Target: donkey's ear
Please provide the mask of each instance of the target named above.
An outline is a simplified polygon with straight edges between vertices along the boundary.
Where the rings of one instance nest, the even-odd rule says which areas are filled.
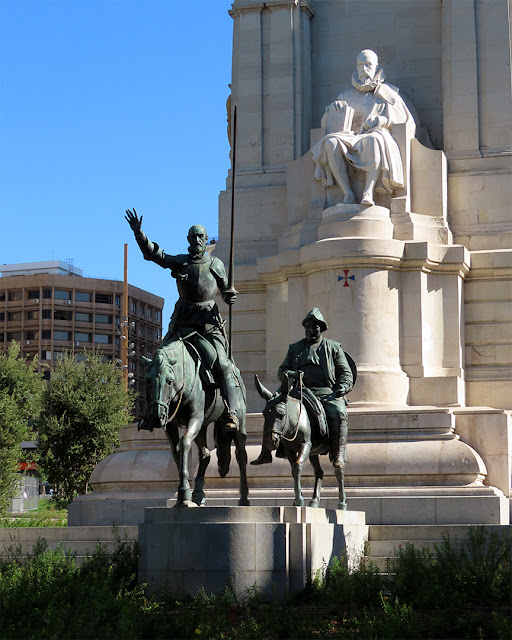
[[[260,396],[268,402],[273,396],[273,394],[264,386],[262,384],[259,379],[259,378],[256,374],[255,377],[255,385],[258,392]]]
[[[287,397],[293,385],[293,380],[288,373],[284,373],[282,377],[282,382],[280,392],[280,394]]]
[[[142,361],[147,365],[151,363],[152,361],[152,359],[145,356],[142,356]]]

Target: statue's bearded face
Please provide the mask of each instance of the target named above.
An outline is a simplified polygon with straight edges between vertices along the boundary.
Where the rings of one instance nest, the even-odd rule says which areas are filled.
[[[363,51],[358,55],[356,63],[358,77],[361,84],[369,84],[373,79],[376,73],[378,66],[378,59],[375,53],[370,51]]]
[[[201,255],[205,252],[207,244],[208,238],[207,233],[205,228],[199,225],[196,225],[189,230],[188,239],[190,245],[189,250],[190,255]]]

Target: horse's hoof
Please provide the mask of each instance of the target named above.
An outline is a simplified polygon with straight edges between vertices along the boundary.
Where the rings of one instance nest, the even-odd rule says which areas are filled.
[[[293,506],[298,507],[303,507],[304,505],[304,500],[302,499],[298,500],[294,500],[293,505]]]
[[[198,506],[204,506],[205,502],[205,496],[204,494],[196,496],[195,497],[193,493],[192,499],[193,503],[194,503]]]
[[[319,506],[319,501],[311,500],[309,503],[309,507],[316,508],[320,507]]]
[[[244,498],[244,499],[241,498],[238,502],[238,506],[250,506],[250,502],[248,498]]]
[[[347,509],[347,504],[345,503],[338,503],[338,507],[337,505],[338,510],[341,510],[346,511]]]
[[[180,502],[175,504],[175,507],[186,508],[191,508],[198,507],[198,505],[194,502],[190,500],[186,500],[182,502]]]

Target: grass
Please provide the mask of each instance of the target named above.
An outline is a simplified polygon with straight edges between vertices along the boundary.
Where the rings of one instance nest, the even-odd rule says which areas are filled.
[[[14,514],[10,514],[0,519],[0,527],[63,527],[67,526],[67,502],[53,498],[45,498],[39,500],[39,504],[38,509]]]
[[[327,638],[366,639],[397,638],[482,639],[509,640],[512,635],[512,573],[511,540],[487,532],[484,527],[473,527],[466,541],[459,543],[446,538],[434,554],[407,545],[390,565],[388,573],[382,574],[370,563],[363,563],[357,571],[349,573],[342,562],[336,560],[303,591],[281,605],[266,601],[253,589],[244,600],[237,600],[228,586],[218,595],[208,594],[201,588],[194,599],[179,600],[163,592],[157,598],[146,598],[143,585],[137,585],[137,544],[120,541],[112,554],[99,545],[93,556],[78,567],[73,556],[60,550],[50,551],[41,540],[28,560],[22,562],[19,554],[0,565],[0,627],[3,639],[40,638],[64,639],[99,638],[206,638],[230,639]]]

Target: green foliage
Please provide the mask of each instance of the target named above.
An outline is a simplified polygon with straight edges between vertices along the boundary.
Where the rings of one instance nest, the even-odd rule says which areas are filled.
[[[13,528],[20,527],[63,527],[67,526],[67,509],[68,503],[55,499],[44,498],[39,500],[39,505],[38,509],[15,514],[9,514],[0,519],[0,527],[9,527]]]
[[[77,494],[83,494],[87,492],[89,478],[96,465],[105,457],[110,454],[117,443],[119,428],[131,420],[130,412],[133,404],[133,392],[124,390],[119,369],[109,362],[103,362],[99,353],[88,352],[85,361],[77,362],[71,354],[66,354],[57,364],[46,387],[44,402],[44,411],[40,425],[39,464],[50,482],[57,485],[62,496],[70,500]]]
[[[10,346],[6,354],[0,352],[0,515],[5,514],[11,499],[18,489],[18,466],[22,453],[20,446],[22,441],[33,439],[33,434],[29,425],[37,418],[40,410],[43,385],[41,375],[37,373],[37,357],[32,362],[20,358],[20,345],[14,342]]]
[[[364,563],[353,573],[347,572],[344,561],[336,559],[302,594],[282,604],[267,603],[256,589],[250,589],[246,599],[238,601],[229,586],[217,596],[200,589],[195,598],[179,601],[167,592],[159,594],[158,599],[144,597],[143,586],[136,584],[137,546],[120,539],[113,553],[98,545],[92,557],[79,566],[73,556],[60,550],[50,552],[42,540],[29,558],[22,562],[19,551],[8,563],[0,564],[0,626],[3,638],[120,638],[189,638],[222,639],[335,638],[358,639],[473,638],[509,640],[512,635],[510,603],[510,539],[475,527],[464,542],[454,543],[446,538],[436,554],[413,550],[409,545],[399,551],[398,559],[389,567],[390,573],[381,575],[374,566]],[[473,601],[475,580],[488,580],[492,583],[488,588],[481,584],[482,595]],[[496,581],[493,572],[501,575]]]

